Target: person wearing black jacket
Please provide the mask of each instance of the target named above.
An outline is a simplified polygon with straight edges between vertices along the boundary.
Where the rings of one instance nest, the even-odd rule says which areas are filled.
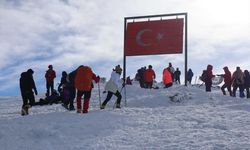
[[[244,89],[246,89],[247,98],[250,98],[250,94],[249,90],[250,86],[250,75],[248,70],[245,70],[244,73]]]
[[[21,95],[23,100],[22,111],[22,115],[28,115],[28,108],[29,108],[34,105],[35,101],[34,93],[37,94],[35,95],[39,94],[37,92],[36,86],[34,81],[33,76],[34,71],[32,69],[28,69],[27,72],[25,72],[21,73],[20,82],[20,87]],[[33,93],[33,89],[34,91]]]

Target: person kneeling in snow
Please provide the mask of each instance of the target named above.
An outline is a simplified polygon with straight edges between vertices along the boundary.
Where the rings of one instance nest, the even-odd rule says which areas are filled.
[[[103,109],[104,109],[109,100],[111,99],[112,95],[113,95],[117,96],[116,107],[117,108],[121,108],[120,105],[121,99],[122,97],[119,91],[118,90],[118,86],[120,78],[120,77],[122,70],[119,65],[117,66],[113,70],[111,74],[111,78],[110,79],[105,86],[105,90],[109,92],[108,93],[107,96],[105,100],[102,104],[100,108]]]
[[[91,68],[87,66],[80,66],[77,70],[75,78],[75,86],[77,90],[77,113],[88,113],[89,104],[89,100],[91,96],[91,93],[93,86],[92,80],[95,80],[96,83],[98,83],[100,79],[100,77],[99,76],[95,77],[97,76],[93,73]],[[82,111],[81,100],[81,99],[84,94],[84,98],[83,109]]]

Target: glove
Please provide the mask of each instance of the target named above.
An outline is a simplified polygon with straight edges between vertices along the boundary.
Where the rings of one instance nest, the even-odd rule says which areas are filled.
[[[123,81],[122,86],[123,87],[125,87],[125,83]]]
[[[35,95],[37,95],[38,94],[37,89],[34,89]]]

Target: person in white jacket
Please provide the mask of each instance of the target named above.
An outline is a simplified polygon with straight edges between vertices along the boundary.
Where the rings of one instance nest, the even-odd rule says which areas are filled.
[[[113,95],[115,95],[117,98],[116,104],[116,108],[121,108],[120,106],[121,98],[122,98],[121,94],[118,89],[118,85],[119,83],[122,70],[120,67],[120,65],[117,65],[113,70],[111,74],[111,78],[110,79],[105,86],[105,90],[108,92],[107,96],[105,100],[102,104],[100,108],[103,109],[104,109],[106,105]]]

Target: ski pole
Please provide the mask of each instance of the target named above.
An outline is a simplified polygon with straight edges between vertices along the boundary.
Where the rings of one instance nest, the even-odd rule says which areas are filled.
[[[99,99],[99,104],[101,108],[101,102],[100,89],[100,85],[98,81],[98,87]]]

